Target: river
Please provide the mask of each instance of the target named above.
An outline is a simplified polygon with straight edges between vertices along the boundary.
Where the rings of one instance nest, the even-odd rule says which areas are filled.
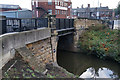
[[[58,50],[57,57],[57,59],[58,65],[64,68],[68,71],[74,74],[79,76],[79,78],[120,78],[120,64],[114,61],[110,60],[104,60],[100,59],[97,57],[93,55],[88,55],[84,53],[78,51],[78,52],[67,51],[63,50]]]

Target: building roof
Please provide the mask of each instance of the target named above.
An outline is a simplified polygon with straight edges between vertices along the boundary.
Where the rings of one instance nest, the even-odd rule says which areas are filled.
[[[113,11],[113,10],[108,8],[108,6],[106,7],[100,7],[88,8],[89,7],[85,8],[75,8],[71,10],[77,10],[77,12],[87,12],[89,9],[90,12],[101,11]]]
[[[0,8],[3,9],[7,9],[5,8],[10,9],[17,9],[21,7],[19,5],[15,5],[5,4],[0,4]]]
[[[27,11],[32,12],[32,10],[18,10],[16,11],[2,11],[5,12],[23,12]]]

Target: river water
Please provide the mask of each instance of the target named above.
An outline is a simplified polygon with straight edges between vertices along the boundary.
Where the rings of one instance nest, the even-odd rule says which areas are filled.
[[[58,65],[64,68],[68,71],[74,74],[79,76],[81,78],[120,78],[120,64],[117,63],[117,62],[110,60],[102,60],[97,57],[93,55],[88,55],[84,53],[78,51],[78,52],[67,51],[63,50],[58,50],[57,57],[57,59]]]

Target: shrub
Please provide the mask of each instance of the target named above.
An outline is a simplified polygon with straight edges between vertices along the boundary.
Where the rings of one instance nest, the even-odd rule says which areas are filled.
[[[120,35],[120,31],[116,30],[111,30],[106,27],[107,26],[102,25],[98,25],[96,26],[91,26],[88,31],[85,32],[81,35],[82,37],[79,42],[79,46],[81,46],[80,48],[84,51],[89,51],[89,54],[97,54],[97,56],[99,56],[101,58],[106,57],[110,57],[119,62],[120,62],[120,49],[119,51],[120,43],[120,37],[119,39]]]

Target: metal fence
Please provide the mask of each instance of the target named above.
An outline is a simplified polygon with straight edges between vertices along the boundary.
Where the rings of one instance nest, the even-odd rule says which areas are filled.
[[[3,35],[4,33],[17,32],[26,31],[39,28],[44,27],[48,27],[48,18],[33,18],[25,19],[11,18],[7,18],[7,19],[3,21],[2,19],[2,23],[3,23],[2,27]]]
[[[11,18],[6,18],[6,20],[2,20],[2,34],[6,33],[15,32],[27,31],[30,30],[44,27],[48,27],[48,18],[31,18],[25,19]],[[73,23],[74,25],[74,19],[64,19],[56,18],[56,25],[55,23],[56,27],[57,30],[63,29],[72,28],[74,27]]]
[[[63,19],[57,18],[56,21],[56,28],[57,30],[62,29],[73,28],[74,26],[74,19]]]

